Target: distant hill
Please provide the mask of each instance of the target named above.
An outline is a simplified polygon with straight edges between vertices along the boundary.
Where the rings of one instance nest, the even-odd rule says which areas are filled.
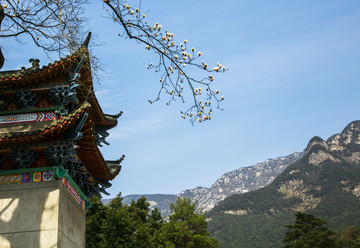
[[[238,195],[230,196],[221,202],[208,213],[209,223],[209,230],[215,237],[219,239],[223,248],[240,248],[244,247],[265,248],[280,247],[286,229],[284,225],[293,223],[295,211],[305,211],[328,221],[330,230],[340,230],[352,225],[360,227],[360,121],[355,121],[348,125],[341,134],[334,135],[325,141],[318,137],[311,139],[301,159],[287,167],[271,184],[258,190]]]

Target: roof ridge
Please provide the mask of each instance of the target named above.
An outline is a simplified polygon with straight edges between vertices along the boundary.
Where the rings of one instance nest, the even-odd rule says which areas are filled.
[[[90,41],[92,32],[89,32],[85,40],[81,46],[74,52],[64,57],[60,57],[59,59],[42,66],[41,68],[39,65],[39,59],[32,59],[34,58],[29,59],[29,62],[32,63],[32,67],[27,68],[23,67],[22,68],[18,70],[0,71],[0,81],[13,80],[17,80],[21,78],[22,77],[30,75],[34,73],[36,73],[57,65],[59,63],[64,62],[70,58],[74,57],[81,54],[88,52],[88,45]]]

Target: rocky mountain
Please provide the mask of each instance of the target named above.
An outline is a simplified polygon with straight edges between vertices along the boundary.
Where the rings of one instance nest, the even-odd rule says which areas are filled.
[[[241,194],[267,186],[291,164],[297,161],[302,157],[303,153],[296,153],[298,152],[286,156],[273,159],[268,159],[265,161],[252,166],[241,168],[227,173],[221,176],[211,187],[212,188],[199,187],[181,192],[178,197],[189,197],[193,202],[198,201],[198,208],[202,209],[205,211],[209,211],[220,202],[225,199],[225,198],[235,194]]]
[[[221,241],[221,247],[232,248],[250,247],[259,248],[280,247],[282,239],[286,231],[285,225],[293,222],[295,211],[305,211],[328,221],[329,228],[333,230],[340,230],[350,226],[360,226],[360,121],[351,122],[340,134],[334,135],[325,141],[318,137],[311,138],[301,159],[287,167],[271,184],[258,190],[238,195],[230,196],[221,202],[208,213],[209,221],[209,231]]]
[[[236,194],[240,194],[255,190],[264,187],[268,185],[292,163],[299,160],[304,154],[296,152],[287,156],[270,159],[252,166],[242,168],[223,174],[210,188],[202,187],[198,187],[194,189],[189,189],[184,191],[177,195],[166,194],[160,194],[128,195],[123,197],[123,202],[129,204],[130,204],[132,200],[136,200],[144,195],[151,204],[150,208],[152,209],[156,207],[160,209],[164,216],[170,214],[169,204],[175,202],[176,197],[185,197],[190,198],[193,202],[198,201],[198,209],[202,209],[204,211],[209,211],[220,202],[229,196]],[[103,204],[108,204],[111,199],[103,199]]]

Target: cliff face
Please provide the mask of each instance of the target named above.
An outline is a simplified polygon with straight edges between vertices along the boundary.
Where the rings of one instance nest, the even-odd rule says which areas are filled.
[[[194,189],[186,190],[177,195],[180,197],[187,197],[198,202],[198,208],[205,211],[209,211],[220,202],[229,196],[236,194],[241,194],[267,186],[291,164],[297,161],[302,157],[303,153],[294,153],[284,157],[280,157],[273,159],[269,159],[261,163],[259,163],[253,166],[245,167],[229,172],[221,176],[210,188],[198,187]]]

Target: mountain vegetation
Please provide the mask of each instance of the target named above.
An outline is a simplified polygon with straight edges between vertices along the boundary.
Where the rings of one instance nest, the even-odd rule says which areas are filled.
[[[294,221],[294,212],[304,212],[315,215],[328,221],[328,227],[333,231],[343,230],[350,226],[360,226],[360,176],[360,122],[356,121],[349,124],[341,134],[336,134],[325,141],[318,137],[314,137],[309,143],[302,158],[285,169],[283,173],[279,176],[268,186],[258,190],[240,195],[234,195],[227,198],[206,215],[210,219],[209,230],[220,242],[220,247],[233,248],[249,247],[262,248],[281,247],[282,241],[287,230],[285,225]]]
[[[316,217],[313,215],[300,212],[295,213],[296,218],[293,225],[287,225],[288,230],[285,235],[283,242],[286,245],[281,248],[307,248],[305,247],[314,248],[316,247],[321,248],[351,248],[360,247],[360,228],[354,227],[349,227],[342,231],[335,233],[328,228],[326,221]]]
[[[360,228],[358,227],[351,226],[335,234],[336,243],[337,247],[342,248],[356,248],[360,247]]]
[[[214,238],[209,236],[207,229],[207,224],[204,213],[196,213],[196,205],[190,202],[190,199],[182,198],[178,198],[175,203],[170,204],[171,213],[168,222],[164,220],[159,209],[156,208],[150,211],[150,203],[147,202],[145,197],[141,197],[136,201],[132,201],[129,205],[124,203],[120,194],[107,205],[103,205],[99,199],[93,197],[93,204],[87,212],[86,235],[87,248],[135,248],[133,247],[143,248],[214,248],[218,246],[218,241]]]
[[[334,233],[328,229],[326,221],[325,221],[310,214],[299,212],[295,214],[296,219],[293,225],[287,225],[288,230],[283,241],[286,245],[282,248],[294,248],[317,247],[328,247],[326,248],[336,247],[335,241],[332,237]]]

